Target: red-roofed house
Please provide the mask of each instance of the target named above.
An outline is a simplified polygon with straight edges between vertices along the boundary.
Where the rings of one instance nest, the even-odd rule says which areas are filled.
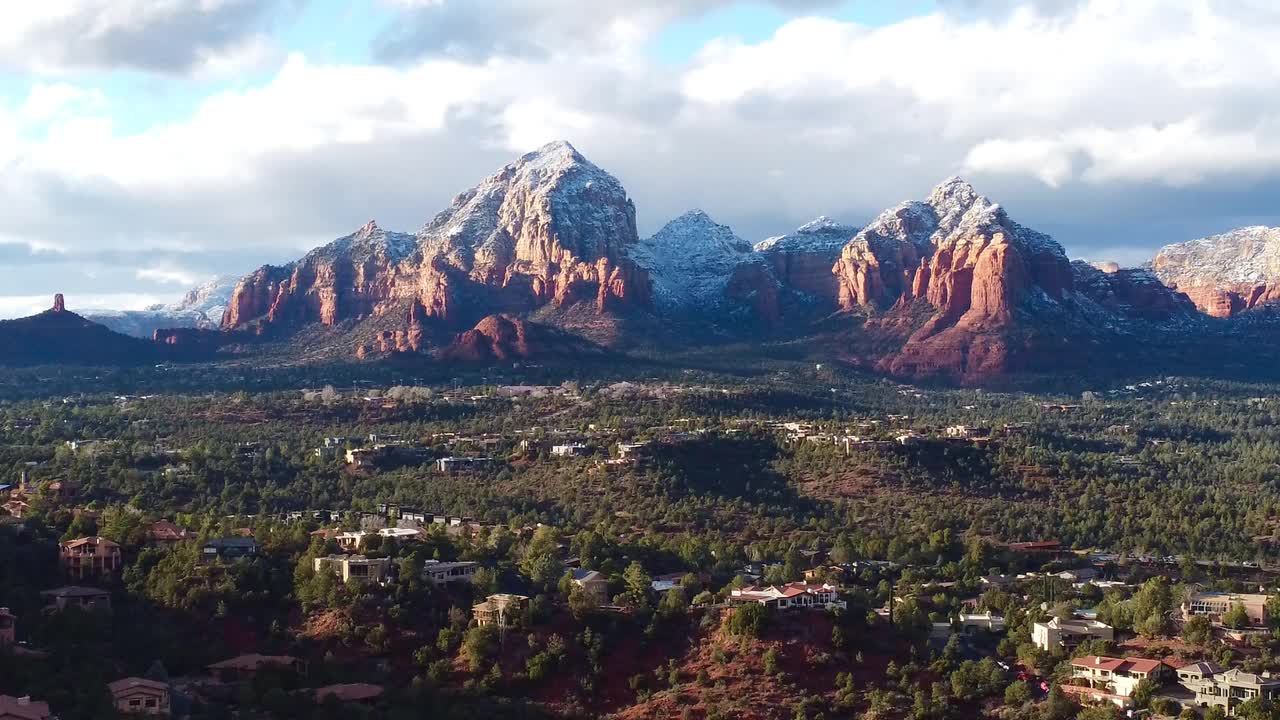
[[[1149,680],[1158,686],[1173,676],[1173,669],[1162,661],[1139,658],[1116,658],[1100,656],[1086,656],[1071,660],[1072,676],[1076,681],[1084,680],[1088,685],[1076,685],[1063,688],[1073,694],[1089,698],[1099,702],[1111,702],[1123,708],[1132,706],[1132,693],[1142,681]]]
[[[728,600],[732,604],[758,603],[779,610],[798,608],[837,608],[844,609],[847,605],[845,601],[839,600],[837,587],[827,584],[815,584],[804,582],[795,582],[780,586],[759,587],[751,586],[733,590]]]
[[[112,695],[114,705],[120,713],[128,715],[147,715],[168,716],[170,712],[170,692],[168,683],[137,677],[129,677],[110,683],[108,688]]]
[[[93,536],[60,543],[59,562],[68,579],[79,581],[92,578],[104,578],[116,576],[121,568],[121,547],[116,543],[103,537]]]

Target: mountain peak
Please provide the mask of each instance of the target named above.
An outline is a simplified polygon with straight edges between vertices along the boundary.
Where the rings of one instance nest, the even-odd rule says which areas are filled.
[[[939,183],[932,191],[928,199],[928,204],[936,207],[958,203],[966,206],[972,204],[981,197],[970,184],[958,176],[952,176]]]
[[[569,165],[583,163],[589,164],[573,145],[563,140],[558,140],[546,144],[539,148],[522,156],[519,161],[519,165]]]
[[[380,232],[380,229],[377,224],[376,220],[370,219],[367,223],[360,228],[355,234],[356,239],[367,239]]]

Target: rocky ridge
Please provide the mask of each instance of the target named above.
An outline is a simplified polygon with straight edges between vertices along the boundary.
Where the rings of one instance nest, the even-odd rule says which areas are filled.
[[[648,272],[652,282],[654,306],[658,311],[675,315],[694,315],[708,321],[723,319],[725,315],[748,313],[754,319],[772,325],[781,320],[779,300],[780,285],[766,259],[726,226],[717,223],[701,210],[693,210],[671,221],[651,237],[643,240],[632,249],[631,257]]]
[[[1280,300],[1280,228],[1251,226],[1208,237],[1165,246],[1154,256],[1149,268],[1163,283],[1187,295],[1202,312],[1215,317],[1227,317]]]

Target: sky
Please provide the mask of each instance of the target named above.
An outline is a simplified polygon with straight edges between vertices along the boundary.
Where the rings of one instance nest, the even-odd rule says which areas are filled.
[[[545,143],[562,138],[622,181],[635,202],[642,236],[691,208],[701,208],[751,242],[787,231],[823,214],[855,225],[904,200],[922,198],[942,179],[960,174],[1022,223],[1053,235],[1073,257],[1141,264],[1160,246],[1252,224],[1280,225],[1280,5],[1267,0],[479,0],[46,0],[0,5],[0,318],[48,308],[53,292],[64,292],[71,309],[132,308],[173,300],[215,273],[243,274],[266,262],[283,263],[375,219],[384,228],[413,232],[484,176]]]

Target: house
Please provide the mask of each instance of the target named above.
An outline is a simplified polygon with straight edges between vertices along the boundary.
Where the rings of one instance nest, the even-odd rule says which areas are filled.
[[[617,455],[619,459],[628,460],[637,459],[647,451],[649,443],[645,442],[627,443],[617,443]]]
[[[210,673],[224,680],[236,680],[249,678],[264,668],[277,668],[301,673],[306,671],[305,661],[292,656],[272,656],[256,654],[245,654],[207,666]]]
[[[419,530],[413,528],[397,527],[392,528],[382,528],[376,533],[385,540],[398,543],[421,539],[421,534]],[[416,515],[420,517],[422,514],[406,513],[402,512],[400,517],[403,519],[408,515]]]
[[[1085,681],[1087,685],[1062,686],[1072,694],[1088,698],[1097,702],[1110,702],[1122,708],[1127,708],[1133,705],[1132,695],[1140,683],[1147,679],[1158,686],[1173,675],[1172,669],[1161,661],[1139,658],[1117,658],[1097,656],[1086,656],[1071,660],[1072,679]]]
[[[122,565],[120,545],[110,540],[96,536],[92,536],[60,543],[59,548],[59,564],[65,576],[72,580],[83,580],[93,578],[109,578],[118,575]]]
[[[1032,642],[1040,649],[1048,651],[1058,647],[1073,648],[1086,641],[1097,640],[1114,641],[1114,628],[1097,620],[1075,619],[1064,620],[1055,618],[1046,623],[1038,622],[1033,624]]]
[[[331,555],[324,557],[319,557],[312,560],[315,573],[329,572],[333,573],[344,583],[354,580],[381,584],[385,582],[389,576],[390,562],[389,558],[370,558],[360,555]]]
[[[109,592],[96,588],[77,586],[68,586],[40,592],[41,596],[45,599],[46,610],[50,609],[63,610],[69,607],[74,607],[86,610],[110,610],[111,605]]]
[[[1280,699],[1280,677],[1272,677],[1269,673],[1257,674],[1245,672],[1237,668],[1223,672],[1219,667],[1211,663],[1199,663],[1179,670],[1177,679],[1185,688],[1195,693],[1194,704],[1201,707],[1221,707],[1229,713],[1234,712],[1242,702],[1255,698],[1274,700]]]
[[[338,545],[345,550],[359,550],[364,538],[371,533],[363,531],[347,531],[336,534],[333,538]]]
[[[781,586],[758,587],[752,586],[732,590],[728,600],[731,605],[758,603],[774,609],[834,608],[845,609],[848,603],[839,599],[837,587],[827,584],[818,585],[805,582],[794,582]]]
[[[954,425],[945,428],[944,433],[946,437],[957,439],[968,439],[988,436],[990,433],[990,428],[984,427],[976,427],[964,425]]]
[[[341,704],[354,703],[371,703],[383,696],[384,690],[382,686],[365,683],[350,683],[330,685],[316,689],[314,693],[315,702],[320,705],[331,699]]]
[[[153,545],[169,545],[193,537],[194,533],[167,520],[161,520],[152,524],[148,530],[148,542]]]
[[[129,677],[108,684],[114,705],[121,714],[166,716],[170,715],[170,692],[168,683],[137,677]]]
[[[7,606],[0,608],[0,648],[9,647],[14,646],[16,635],[16,616],[12,614]]]
[[[473,606],[473,618],[479,627],[493,626],[498,628],[507,629],[518,626],[529,604],[530,598],[522,595],[506,594],[492,594],[484,601]]]
[[[973,633],[979,631],[985,631],[994,633],[1003,632],[1006,628],[1006,623],[1002,616],[987,612],[989,613],[961,613],[958,617],[958,623],[961,631],[965,633]]]
[[[570,571],[572,576],[572,583],[583,590],[586,595],[591,598],[596,605],[605,605],[610,602],[608,580],[600,572],[578,568]]]
[[[244,558],[253,558],[258,554],[259,548],[254,538],[250,537],[213,538],[206,542],[202,548],[201,559],[205,562],[211,562],[217,560],[232,561]]]
[[[1195,592],[1190,594],[1182,609],[1184,617],[1188,618],[1198,615],[1208,616],[1214,623],[1221,623],[1223,617],[1237,604],[1244,607],[1252,626],[1265,626],[1268,618],[1266,606],[1270,596],[1262,594],[1242,594],[1223,592]]]
[[[434,560],[424,561],[423,578],[437,586],[453,582],[465,582],[470,583],[480,564],[470,561],[443,562]]]
[[[1098,573],[1096,569],[1092,568],[1076,568],[1059,572],[1054,576],[1060,579],[1072,583],[1085,583],[1091,581],[1097,577]]]
[[[17,697],[6,695],[0,695],[0,720],[51,720],[51,713],[47,703],[34,701],[27,697]]]
[[[436,464],[437,468],[440,472],[450,474],[458,472],[464,472],[473,471],[485,468],[492,462],[492,458],[486,457],[452,457],[438,458]]]
[[[587,454],[589,447],[581,443],[569,443],[571,444],[554,445],[551,450],[552,456],[563,457],[575,457]]]
[[[9,515],[17,519],[22,519],[30,513],[31,509],[29,504],[23,500],[17,499],[11,499],[0,505]]]
[[[671,573],[653,577],[651,580],[651,586],[654,592],[663,593],[680,586],[687,573]]]

